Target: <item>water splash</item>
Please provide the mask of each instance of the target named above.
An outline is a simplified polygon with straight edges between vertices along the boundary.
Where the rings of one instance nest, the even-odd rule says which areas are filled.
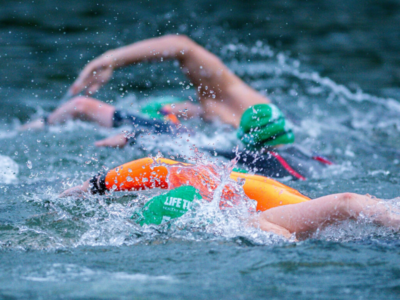
[[[19,166],[18,165],[14,160],[7,156],[1,155],[0,156],[0,183],[4,184],[8,184],[15,183],[18,181]]]
[[[201,127],[198,121],[190,120],[190,124],[199,131],[195,136],[183,134],[173,140],[164,136],[146,136],[140,139],[140,146],[117,151],[95,149],[87,136],[95,134],[104,137],[117,132],[78,121],[70,121],[62,126],[51,127],[48,132],[43,134],[34,133],[22,137],[32,151],[22,156],[20,148],[17,162],[22,166],[29,160],[34,163],[36,172],[47,171],[31,180],[26,179],[23,183],[40,183],[45,187],[58,180],[54,178],[55,171],[65,184],[77,184],[103,165],[114,166],[132,159],[159,152],[172,159],[181,158],[201,166],[214,163],[213,175],[220,185],[215,189],[208,187],[213,192],[209,202],[205,201],[197,203],[196,209],[168,225],[140,227],[129,219],[134,210],[141,207],[145,202],[162,191],[154,190],[137,193],[138,197],[128,194],[115,194],[109,197],[89,197],[83,200],[71,199],[58,200],[56,190],[40,190],[18,198],[28,201],[35,207],[49,212],[29,218],[26,222],[11,225],[2,232],[18,231],[20,235],[9,234],[11,247],[34,248],[51,248],[74,247],[82,245],[130,245],[178,238],[184,240],[219,239],[223,241],[242,237],[257,244],[268,244],[281,240],[270,234],[247,226],[244,220],[253,204],[245,196],[239,183],[231,182],[228,175],[232,166],[224,164],[224,160],[207,156],[193,149],[203,146],[224,146],[231,148],[238,143],[234,132],[217,122]],[[367,172],[349,160],[359,161],[368,156],[362,150],[374,142],[374,135],[381,136],[386,140],[396,140],[400,126],[396,118],[399,110],[396,99],[375,97],[358,90],[354,92],[347,87],[313,72],[302,71],[299,62],[281,53],[275,53],[266,45],[258,43],[251,47],[230,44],[223,48],[225,59],[232,57],[231,65],[239,75],[247,76],[251,85],[264,93],[266,89],[274,92],[273,99],[289,110],[306,112],[307,120],[302,120],[294,127],[300,144],[324,150],[327,155],[336,155],[341,158],[337,165],[328,169],[315,180],[304,183],[292,183],[296,187],[301,187],[308,192],[319,195],[323,192],[333,192],[346,185],[342,183],[335,187],[340,179],[351,176],[353,184],[371,187],[370,181],[380,175],[373,169]],[[224,190],[226,185],[238,194],[238,205],[223,211],[219,207],[224,198]],[[117,98],[115,103],[121,108],[138,109],[141,101],[146,101],[133,96]],[[341,228],[331,227],[338,240],[357,239],[358,231],[352,234],[353,227],[350,222],[348,235],[340,235]],[[45,143],[56,140],[66,151],[46,152]],[[249,52],[256,59],[251,62],[239,63],[233,58],[238,55],[246,56]],[[375,160],[379,170],[387,170],[386,160]],[[370,111],[358,111],[359,103],[369,104]],[[34,149],[43,151],[46,160],[40,162]],[[0,138],[17,137],[16,131],[2,135],[3,129],[0,133]],[[367,154],[380,155],[379,149],[371,148]],[[382,233],[372,225],[371,232],[378,235]],[[329,235],[320,234],[315,237],[330,239]],[[380,115],[388,116],[388,120],[379,120]],[[386,174],[388,180],[398,181]],[[334,108],[341,113],[331,113]],[[262,58],[263,62],[256,62],[257,58]],[[99,156],[100,166],[95,164]],[[362,182],[368,174],[367,183]],[[85,161],[92,162],[82,167]],[[385,181],[380,189],[385,190]]]

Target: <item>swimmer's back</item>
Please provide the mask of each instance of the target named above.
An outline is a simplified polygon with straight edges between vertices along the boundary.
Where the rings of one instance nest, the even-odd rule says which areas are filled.
[[[253,172],[264,176],[276,178],[290,177],[295,180],[304,180],[321,173],[325,168],[327,166],[333,164],[329,160],[300,146],[291,144],[293,145],[286,145],[278,149],[266,151],[267,152],[261,154],[259,153],[247,151],[240,153],[238,161],[239,167],[243,168],[247,171]],[[204,149],[205,150],[231,160],[236,158],[236,153],[231,151]]]

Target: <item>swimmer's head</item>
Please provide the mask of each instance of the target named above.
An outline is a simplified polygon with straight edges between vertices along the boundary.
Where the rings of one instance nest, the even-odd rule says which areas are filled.
[[[284,144],[289,144],[294,142],[294,134],[291,127],[287,122],[283,114],[278,107],[273,104],[258,104],[248,108],[243,114],[237,134],[238,138],[242,141],[246,148],[256,150],[267,147],[272,147]]]

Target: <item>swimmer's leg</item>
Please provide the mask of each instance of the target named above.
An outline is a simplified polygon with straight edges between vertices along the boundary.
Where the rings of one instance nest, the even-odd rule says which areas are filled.
[[[314,232],[318,229],[330,224],[350,219],[356,219],[362,214],[377,223],[398,230],[400,229],[400,211],[397,209],[390,208],[382,201],[367,195],[361,195],[349,193],[335,194],[326,196],[310,201],[273,208],[259,214],[252,223],[258,222],[261,229],[268,228],[269,224],[273,224],[288,230],[291,233],[301,234]]]
[[[48,124],[51,125],[64,123],[71,119],[77,119],[87,121],[94,122],[101,126],[106,127],[112,127],[113,123],[113,116],[115,111],[114,107],[101,101],[91,98],[79,96],[80,97],[76,97],[62,105],[49,115],[47,119]]]

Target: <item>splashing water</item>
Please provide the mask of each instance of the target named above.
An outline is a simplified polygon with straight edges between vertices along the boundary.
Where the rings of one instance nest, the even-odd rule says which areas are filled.
[[[9,174],[5,183],[13,183],[17,178],[25,184],[32,184],[26,190],[23,199],[34,206],[39,212],[28,221],[12,225],[22,233],[20,237],[12,236],[8,241],[18,247],[51,248],[74,247],[80,245],[127,245],[178,236],[183,240],[195,237],[200,240],[208,238],[227,238],[244,235],[251,240],[269,244],[271,240],[266,233],[246,226],[244,220],[254,204],[245,196],[240,184],[229,179],[229,174],[234,164],[217,157],[211,157],[195,151],[195,147],[209,146],[233,148],[237,143],[235,132],[217,122],[201,126],[198,120],[189,120],[189,127],[198,128],[198,132],[194,137],[184,133],[175,139],[158,136],[147,135],[140,139],[137,146],[121,150],[101,149],[93,147],[93,141],[118,132],[114,130],[100,129],[93,125],[78,121],[70,121],[62,126],[50,127],[47,133],[25,133],[20,136],[6,128],[0,132],[0,138],[15,138],[15,145],[26,144],[30,150],[19,149],[15,146],[3,147],[3,153],[14,158],[17,166],[28,166],[21,173]],[[299,62],[282,53],[276,53],[267,45],[258,42],[251,46],[229,43],[221,49],[221,55],[226,59],[233,58],[228,64],[238,75],[245,77],[252,86],[261,91],[267,90],[273,100],[289,113],[295,111],[302,116],[294,126],[298,144],[337,158],[337,164],[306,182],[294,182],[289,185],[306,192],[312,197],[357,187],[356,192],[370,192],[371,183],[380,180],[379,196],[386,198],[394,197],[395,193],[390,188],[390,183],[396,182],[397,167],[400,156],[396,150],[400,128],[397,113],[397,101],[391,98],[380,98],[360,91],[352,92],[349,88],[313,72],[303,71]],[[190,174],[198,180],[198,186],[202,188],[205,201],[199,203],[196,210],[175,221],[170,228],[142,228],[128,219],[134,210],[161,191],[156,190],[141,192],[136,195],[128,194],[115,194],[110,197],[88,197],[84,202],[74,199],[58,200],[56,191],[78,184],[100,169],[118,165],[157,152],[172,159],[181,158],[195,163],[200,173],[206,171],[203,178],[197,174]],[[132,92],[130,96],[116,97],[116,107],[137,109],[145,99]],[[252,61],[243,63],[233,59],[238,53],[246,59],[251,53]],[[34,175],[29,168],[32,164],[36,171]],[[202,184],[209,179],[215,184]],[[368,105],[368,110],[362,109],[361,105]],[[182,231],[173,226],[188,228]],[[220,210],[225,204],[230,208]],[[185,173],[185,168],[181,167],[179,171]],[[385,114],[385,121],[379,118]]]
[[[19,171],[19,167],[17,163],[12,159],[8,156],[0,155],[0,183],[5,184],[17,183],[17,178]]]

